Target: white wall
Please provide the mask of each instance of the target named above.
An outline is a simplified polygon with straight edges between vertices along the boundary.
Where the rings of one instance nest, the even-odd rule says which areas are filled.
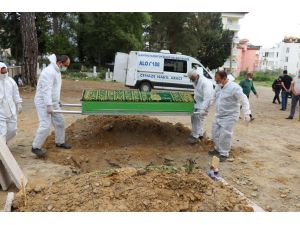
[[[262,49],[260,53],[260,57],[261,67],[262,70],[268,69],[272,70],[277,69],[287,69],[289,74],[295,74],[299,71],[300,65],[300,43],[287,43],[281,42],[272,48],[266,49]],[[266,58],[265,55],[266,52],[268,52],[268,56]],[[287,57],[288,61],[286,63],[286,59]],[[287,51],[288,47],[290,49]],[[277,54],[278,52],[278,56],[277,58]]]

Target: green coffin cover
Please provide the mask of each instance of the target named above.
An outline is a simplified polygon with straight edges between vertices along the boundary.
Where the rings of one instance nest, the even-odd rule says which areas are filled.
[[[84,90],[82,98],[82,114],[135,114],[158,113],[185,113],[189,114],[193,112],[193,98],[190,93],[182,92],[165,92],[159,91],[145,92],[141,92],[137,90]]]

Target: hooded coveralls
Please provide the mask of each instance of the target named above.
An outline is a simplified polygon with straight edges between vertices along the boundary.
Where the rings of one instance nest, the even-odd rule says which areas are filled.
[[[6,142],[7,142],[13,138],[16,134],[17,128],[17,112],[16,105],[22,102],[22,100],[20,97],[18,87],[14,80],[6,74],[1,74],[0,77],[0,136],[2,136]],[[4,68],[3,67],[7,68],[5,64],[4,63],[0,63],[0,68]]]
[[[200,76],[198,80],[194,85],[194,98],[195,102],[194,109],[195,112],[206,112],[206,114],[194,114],[191,116],[192,130],[192,136],[195,138],[199,138],[199,136],[203,136],[204,128],[203,130],[204,122],[204,121],[207,115],[209,109],[213,101],[214,93],[213,83],[205,77],[202,75],[198,75]]]
[[[47,106],[52,106],[54,110],[59,110],[60,108],[59,104],[60,100],[61,84],[61,73],[56,63],[56,57],[53,53],[53,55],[49,56],[50,64],[42,71],[38,81],[36,93],[34,100],[39,120],[39,126],[35,137],[33,141],[32,147],[40,149],[44,143],[50,131],[51,122],[55,129],[55,143],[60,144],[65,143],[65,130],[64,119],[62,114],[55,113],[49,114],[47,111]]]
[[[214,145],[215,150],[219,152],[221,156],[222,155],[228,157],[231,145],[231,141],[233,133],[233,129],[236,122],[238,121],[240,113],[240,105],[241,103],[244,115],[250,115],[251,113],[248,99],[243,92],[241,87],[237,84],[233,82],[228,81],[223,88],[217,87],[215,96],[216,108],[216,112],[214,121],[212,125],[212,135],[215,146]]]

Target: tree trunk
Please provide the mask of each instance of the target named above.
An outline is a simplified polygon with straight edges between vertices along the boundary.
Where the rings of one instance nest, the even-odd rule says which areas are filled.
[[[53,12],[52,14],[51,12],[52,19],[52,23],[53,33],[54,35],[58,35],[59,33],[59,26],[60,28],[59,24],[59,20],[58,16],[59,18],[59,13]]]
[[[23,51],[24,73],[26,80],[27,84],[29,84],[33,87],[35,87],[37,82],[37,67],[38,47],[37,34],[36,30],[35,19],[35,13],[25,12],[21,14],[21,31],[22,37]]]

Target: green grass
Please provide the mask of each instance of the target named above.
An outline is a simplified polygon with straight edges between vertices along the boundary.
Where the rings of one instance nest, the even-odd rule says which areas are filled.
[[[255,85],[258,86],[271,87],[274,80],[278,78],[279,75],[281,75],[282,71],[267,71],[263,72],[254,72],[253,75],[253,80]],[[235,81],[238,83],[242,80],[246,78],[246,74],[245,72],[241,72],[240,77],[239,75]]]
[[[88,77],[85,73],[81,72],[65,72],[63,75],[63,79],[78,80],[86,80],[99,81],[103,80],[103,76],[98,73],[97,77]]]

